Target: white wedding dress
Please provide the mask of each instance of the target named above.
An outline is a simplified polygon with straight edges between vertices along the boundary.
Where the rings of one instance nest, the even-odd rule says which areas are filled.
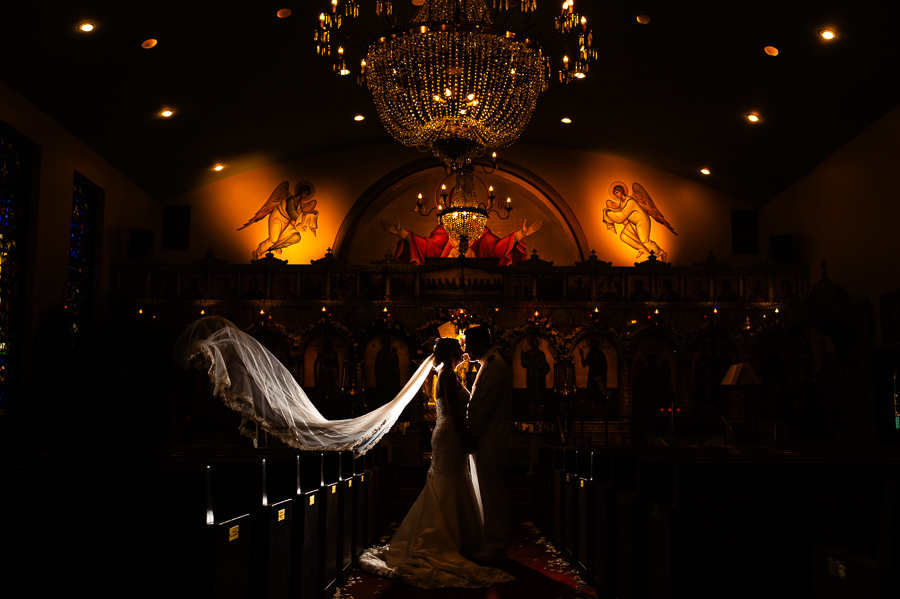
[[[403,410],[419,392],[434,363],[433,357],[426,358],[394,399],[379,408],[355,418],[329,421],[323,417],[288,370],[256,340],[225,319],[217,316],[207,316],[191,324],[175,345],[173,355],[175,362],[187,370],[195,368],[206,371],[212,394],[250,421],[293,447],[304,450],[352,450],[357,457],[368,451],[389,431]],[[477,473],[470,477],[461,440],[453,424],[450,410],[438,388],[437,420],[432,439],[432,462],[425,487],[388,546],[368,549],[359,560],[364,569],[383,576],[398,577],[424,588],[466,587],[476,588],[514,579],[511,575],[493,568],[480,567],[464,557],[473,555],[481,540],[481,517],[472,480],[477,481]],[[462,387],[458,401],[468,402],[468,393]]]
[[[462,441],[451,419],[451,413],[439,389],[437,395],[437,419],[432,438],[432,459],[425,486],[388,545],[365,550],[360,558],[360,565],[366,571],[381,576],[401,579],[421,588],[448,588],[452,587],[473,588],[486,587],[496,583],[514,580],[513,576],[495,568],[479,566],[466,558],[477,552],[481,539],[481,520],[476,491],[467,466],[467,455],[463,449]],[[468,392],[461,387],[459,401],[468,402]]]

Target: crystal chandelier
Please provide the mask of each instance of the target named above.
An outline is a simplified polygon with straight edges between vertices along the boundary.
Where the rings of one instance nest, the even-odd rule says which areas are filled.
[[[468,252],[469,242],[478,239],[484,230],[491,213],[503,220],[508,219],[512,211],[511,198],[507,198],[505,206],[495,209],[494,205],[495,197],[493,187],[487,187],[488,203],[479,203],[475,191],[475,179],[477,178],[471,164],[455,170],[456,185],[448,191],[446,185],[442,182],[439,196],[436,191],[435,203],[440,221],[458,249],[460,257]],[[429,216],[435,207],[423,212],[425,204],[421,194],[419,194],[415,209],[421,216]]]
[[[370,90],[380,118],[391,135],[405,145],[433,152],[451,170],[459,169],[490,149],[508,146],[518,138],[529,121],[539,94],[552,83],[564,84],[584,77],[596,55],[586,20],[574,11],[574,0],[566,0],[552,27],[538,27],[530,16],[537,8],[537,0],[493,0],[490,8],[487,0],[412,0],[421,7],[408,21],[394,15],[390,0],[375,0],[375,18],[363,23],[358,0],[331,0],[331,9],[321,14],[316,32],[317,52],[332,61],[335,71],[344,76],[351,75],[351,49],[365,49],[359,62],[358,83]],[[508,23],[519,24],[521,31],[509,30]]]

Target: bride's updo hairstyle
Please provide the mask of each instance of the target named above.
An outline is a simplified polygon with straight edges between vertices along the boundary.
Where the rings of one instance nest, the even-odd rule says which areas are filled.
[[[435,343],[433,352],[436,366],[440,364],[446,364],[451,360],[455,350],[462,350],[459,341],[455,338],[438,338]]]

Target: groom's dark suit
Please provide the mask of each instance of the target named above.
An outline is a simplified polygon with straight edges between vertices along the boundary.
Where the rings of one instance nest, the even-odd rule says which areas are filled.
[[[508,519],[508,496],[505,481],[505,471],[508,450],[511,445],[511,435],[509,423],[511,414],[511,374],[509,366],[496,349],[492,347],[480,359],[481,367],[477,375],[468,407],[467,417],[469,430],[478,440],[474,455],[484,514],[484,519],[482,547],[475,557],[481,559],[492,559],[506,556]]]

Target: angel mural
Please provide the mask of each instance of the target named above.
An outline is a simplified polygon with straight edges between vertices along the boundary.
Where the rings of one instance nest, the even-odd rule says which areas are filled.
[[[673,234],[678,235],[656,206],[645,189],[638,183],[633,183],[633,194],[628,196],[628,187],[624,182],[614,181],[609,188],[610,199],[606,201],[607,207],[603,212],[603,221],[609,230],[616,233],[615,224],[623,225],[619,238],[626,244],[638,250],[636,260],[651,252],[662,262],[667,262],[667,253],[654,241],[650,239],[652,219],[669,229]]]
[[[293,196],[289,190],[289,181],[284,181],[276,187],[269,198],[253,217],[238,230],[242,230],[248,226],[268,217],[268,235],[252,253],[252,260],[258,260],[260,256],[268,252],[282,253],[283,249],[297,243],[302,239],[300,233],[310,230],[315,237],[317,225],[318,211],[314,209],[317,202],[313,197],[316,189],[310,181],[301,181],[295,187]]]

